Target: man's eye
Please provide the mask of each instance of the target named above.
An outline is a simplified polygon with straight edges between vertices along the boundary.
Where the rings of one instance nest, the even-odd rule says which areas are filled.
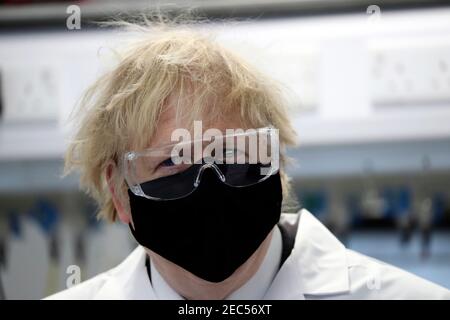
[[[158,165],[161,167],[170,167],[175,165],[175,163],[171,160],[173,159],[169,158],[163,161]]]
[[[236,154],[236,150],[232,149],[224,149],[224,155],[228,157],[229,156],[234,156]]]
[[[229,149],[225,152],[224,157],[224,161],[228,163],[247,163],[249,157],[244,151],[233,149]]]
[[[223,154],[225,158],[231,158],[235,157],[238,153],[237,150],[233,149],[224,149]]]

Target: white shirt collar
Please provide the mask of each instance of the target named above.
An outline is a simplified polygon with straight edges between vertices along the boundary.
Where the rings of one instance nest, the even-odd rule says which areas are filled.
[[[270,245],[261,265],[255,274],[241,287],[232,293],[227,298],[227,300],[258,300],[264,298],[265,295],[277,273],[281,262],[282,246],[282,240],[281,233],[277,225],[275,226]],[[159,299],[170,300],[179,300],[183,299],[163,278],[157,270],[150,258],[150,264],[152,279],[152,284],[155,294]]]

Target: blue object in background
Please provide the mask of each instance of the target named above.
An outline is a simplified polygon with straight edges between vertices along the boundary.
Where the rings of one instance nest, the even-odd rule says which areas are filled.
[[[411,210],[412,199],[412,195],[410,189],[407,187],[402,187],[398,189],[397,204],[396,208],[398,213],[403,214]]]
[[[17,212],[13,211],[10,211],[8,214],[8,219],[9,229],[11,233],[14,237],[19,238],[21,235],[22,230],[21,229],[21,225],[20,216]]]
[[[382,192],[382,196],[385,201],[386,205],[385,211],[383,212],[383,216],[390,219],[396,219],[400,217],[409,213],[411,208],[411,203],[412,197],[409,188],[405,187],[385,187]]]
[[[323,216],[326,212],[327,204],[327,197],[326,193],[322,190],[315,190],[313,191],[306,191],[300,196],[301,202],[302,207],[310,211],[314,215],[319,218],[323,218]]]
[[[446,207],[446,199],[445,195],[441,193],[438,193],[434,195],[433,200],[433,223],[435,224],[439,223],[444,220],[444,216]]]
[[[47,235],[52,233],[56,227],[59,219],[58,209],[49,201],[43,199],[39,199],[34,207],[29,211],[29,215],[42,229]]]

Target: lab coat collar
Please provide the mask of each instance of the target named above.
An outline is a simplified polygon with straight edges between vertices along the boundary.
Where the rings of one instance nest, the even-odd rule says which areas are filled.
[[[148,277],[145,265],[146,254],[145,250],[142,246],[138,246],[121,264],[109,272],[108,275],[107,280],[97,293],[94,299],[104,300],[109,299],[140,300],[150,300],[157,299]]]
[[[299,212],[300,220],[298,224],[294,247],[290,255],[279,271],[267,293],[264,299],[304,299],[305,295],[328,295],[348,292],[350,289],[348,269],[345,247],[307,210],[303,209]],[[119,266],[107,273],[107,279],[97,293],[94,299],[157,299],[148,277],[145,266],[146,253],[143,247],[138,246]],[[298,214],[282,214],[282,221],[294,227]]]
[[[348,292],[350,288],[346,249],[342,243],[332,235],[330,231],[310,213],[304,209],[299,212],[299,219],[294,247],[290,255],[281,268],[273,282],[271,288],[265,298],[268,299],[304,299],[304,295],[328,295]],[[297,214],[284,214],[282,217],[285,223],[292,225],[296,223]]]

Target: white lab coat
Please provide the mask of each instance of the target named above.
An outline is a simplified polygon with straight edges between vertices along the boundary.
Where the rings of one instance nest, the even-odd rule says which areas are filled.
[[[295,241],[294,249],[277,274],[265,296],[266,299],[450,299],[450,291],[433,283],[397,268],[345,248],[315,217],[306,210],[302,210]],[[146,253],[142,247],[138,247],[118,266],[89,280],[47,298],[50,299],[157,299],[148,277],[145,265]],[[297,217],[295,214],[283,214],[281,218],[294,225]]]

